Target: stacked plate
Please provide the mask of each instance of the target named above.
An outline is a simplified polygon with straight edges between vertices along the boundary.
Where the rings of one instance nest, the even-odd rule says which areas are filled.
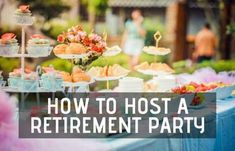
[[[118,91],[123,92],[143,92],[144,90],[144,83],[143,79],[138,78],[134,77],[125,77],[119,80],[119,82]]]

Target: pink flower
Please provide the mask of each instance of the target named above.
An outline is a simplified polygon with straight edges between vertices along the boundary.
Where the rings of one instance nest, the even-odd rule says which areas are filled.
[[[87,35],[87,33],[82,31],[81,31],[77,33],[79,34],[77,35],[79,35],[81,39],[84,39]]]
[[[99,41],[103,39],[98,35],[93,33],[92,33],[89,35],[89,38],[90,40],[98,42]]]
[[[99,43],[101,47],[105,48],[106,46],[106,42],[104,41],[102,41]]]
[[[5,93],[1,91],[0,92],[0,107],[1,105],[0,112],[0,125],[3,124],[7,124],[11,123],[13,119],[12,118],[14,114],[14,106],[13,101],[12,103],[9,99],[9,96]]]
[[[74,35],[68,35],[68,37],[67,37],[70,42],[74,42],[76,38],[75,37]]]

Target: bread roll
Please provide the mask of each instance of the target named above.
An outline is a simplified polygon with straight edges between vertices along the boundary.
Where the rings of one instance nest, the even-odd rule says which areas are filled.
[[[82,44],[76,43],[70,43],[68,47],[66,48],[65,53],[68,54],[81,54],[86,53],[86,49]]]
[[[74,74],[79,73],[83,73],[83,70],[78,67],[79,66],[74,66],[72,73]]]
[[[91,76],[89,76],[84,73],[77,73],[72,75],[73,82],[79,82],[84,81],[89,82],[91,78],[89,77]]]
[[[72,82],[72,78],[69,73],[63,71],[61,72],[60,73],[61,77],[62,75],[63,81],[68,82]]]
[[[60,44],[56,46],[53,50],[54,53],[57,54],[65,54],[65,51],[68,46],[69,45],[64,44]]]

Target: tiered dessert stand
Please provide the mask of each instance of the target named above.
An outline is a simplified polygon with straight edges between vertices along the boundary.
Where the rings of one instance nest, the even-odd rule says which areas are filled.
[[[107,81],[107,89],[109,89],[109,81],[113,80],[117,80],[123,77],[124,76],[114,77],[110,77],[104,78],[94,77],[93,75],[89,75],[91,76],[91,80],[88,82],[80,81],[82,82],[63,82],[63,86],[67,88],[69,92],[88,92],[89,90],[89,85],[95,82],[96,81]],[[72,54],[56,54],[57,57],[63,59],[70,60],[72,64],[73,67],[72,68],[75,66],[74,62],[78,62],[76,61],[85,57],[89,56],[89,52],[85,54],[76,55]],[[106,51],[101,55],[104,57],[114,56],[120,53],[121,51],[121,50],[118,46],[117,46],[110,47],[106,47]],[[112,51],[113,50],[115,51]]]
[[[29,16],[19,16],[15,15],[14,17],[17,25],[21,26],[21,50],[19,53],[19,45],[18,47],[18,51],[15,53],[5,54],[1,55],[2,57],[15,58],[20,58],[20,62],[21,66],[20,69],[21,73],[21,77],[19,81],[19,86],[15,87],[8,86],[4,85],[5,86],[1,88],[6,92],[21,93],[21,106],[24,107],[24,101],[28,94],[32,92],[36,93],[37,101],[38,104],[40,104],[40,100],[39,95],[40,92],[48,92],[48,90],[45,90],[39,87],[39,77],[40,67],[38,66],[36,70],[38,70],[36,72],[38,76],[38,78],[36,82],[37,86],[36,85],[37,89],[36,90],[32,90],[22,89],[22,88],[25,83],[24,81],[25,77],[25,58],[34,58],[45,57],[49,56],[52,50],[52,47],[48,47],[47,49],[48,53],[46,55],[45,53],[43,54],[37,53],[33,54],[27,53],[26,49],[30,49],[28,48],[26,48],[26,34],[25,29],[27,26],[31,26],[33,23],[34,19],[31,15]]]
[[[156,42],[156,45],[154,46],[147,46],[143,48],[143,52],[148,53],[146,54],[153,55],[155,58],[155,62],[157,62],[157,56],[163,56],[168,54],[172,52],[171,51],[169,48],[159,47],[159,41],[160,41],[162,37],[159,31],[158,31],[154,34],[154,38]],[[145,70],[137,69],[138,72],[143,73],[141,74],[149,75],[153,76],[153,79],[149,81],[154,81],[155,76],[156,78],[159,77],[163,78],[168,75],[170,75],[173,73],[163,71],[147,70],[149,69]]]
[[[156,42],[156,45],[154,46],[148,46],[143,48],[143,52],[148,53],[146,54],[154,55],[155,59],[155,63],[157,59],[155,58],[158,56],[163,56],[168,54],[172,51],[168,48],[159,47],[159,42],[162,37],[160,33],[160,32],[157,31],[154,35],[154,38]],[[138,69],[137,71],[143,74],[147,75],[158,76],[167,75],[170,73],[161,71],[148,70],[144,70]]]
[[[29,26],[33,24],[34,17],[30,16],[20,18],[19,16],[15,16],[16,22],[17,25],[21,26],[21,51],[19,54],[18,52],[14,54],[4,55],[2,55],[2,57],[15,58],[20,58],[21,68],[20,67],[21,73],[21,78],[22,82],[20,82],[22,86],[24,84],[25,72],[25,58],[34,58],[45,57],[49,56],[52,50],[52,47],[49,47],[48,49],[48,53],[46,54],[42,54],[38,53],[32,54],[26,53],[26,35],[25,30],[26,26]],[[19,88],[14,88],[7,86],[3,88],[5,91],[12,92],[24,92],[28,90],[22,90],[20,85]],[[35,91],[30,91],[30,90],[27,92],[49,92],[44,90],[39,87],[39,77],[38,80],[37,85],[38,89]],[[40,67],[37,67],[37,72],[39,76]]]
[[[83,81],[77,82],[66,82],[64,81],[62,85],[67,89],[68,89],[68,92],[89,92],[89,85],[95,82],[95,81],[91,76],[91,80],[88,82]],[[61,59],[70,60],[72,64],[72,68],[71,68],[72,70],[75,65],[75,63],[74,65],[75,60],[81,59],[88,56],[89,54],[88,53],[84,54],[80,54],[78,55],[70,54],[72,55],[64,54],[58,54],[55,56]]]
[[[99,91],[102,92],[111,92],[110,85],[110,81],[118,80],[128,75],[126,74],[127,75],[117,76],[101,77],[95,77],[93,78],[97,81],[101,81],[100,82],[106,81],[106,89]],[[102,55],[104,58],[109,57],[115,56],[119,54],[122,51],[120,47],[116,45],[117,46],[110,47],[106,47],[106,50]]]

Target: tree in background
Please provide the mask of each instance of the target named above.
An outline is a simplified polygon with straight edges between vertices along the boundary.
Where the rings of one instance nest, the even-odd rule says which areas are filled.
[[[88,14],[88,18],[89,24],[91,29],[94,29],[96,20],[96,16],[99,15],[100,15],[104,14],[108,6],[108,0],[81,0],[82,4],[84,4],[86,6]]]
[[[232,20],[233,22],[233,17],[232,13],[235,5],[235,1],[231,0],[221,0],[220,3],[220,15],[220,45],[219,50],[220,48],[221,55],[223,59],[231,59],[232,45],[233,38],[232,34],[228,34],[228,31],[233,32],[234,28],[233,27]],[[228,30],[229,29],[231,30]]]

